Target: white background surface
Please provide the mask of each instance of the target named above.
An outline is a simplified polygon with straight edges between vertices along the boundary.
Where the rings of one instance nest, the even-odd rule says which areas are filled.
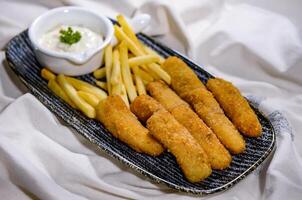
[[[28,27],[37,16],[51,8],[64,5],[79,5],[89,7],[113,18],[118,12],[130,17],[139,12],[147,12],[153,16],[152,27],[145,31],[152,35],[157,35],[157,39],[171,47],[183,52],[213,74],[231,81],[247,96],[258,102],[262,111],[273,120],[277,133],[277,150],[267,162],[234,187],[222,193],[205,197],[205,199],[290,199],[301,199],[302,189],[302,173],[301,169],[302,139],[301,133],[302,127],[302,77],[302,25],[302,2],[298,0],[249,0],[243,1],[235,0],[225,1],[221,0],[151,1],[126,0],[122,1],[88,1],[80,0],[44,1],[40,0],[34,1],[0,0],[0,48],[4,48],[6,44],[12,37]],[[118,199],[122,198],[145,199],[184,199],[199,198],[176,192],[162,185],[155,185],[145,178],[99,151],[91,144],[56,119],[43,105],[30,95],[6,64],[2,50],[0,69],[0,191],[1,199],[74,199]]]

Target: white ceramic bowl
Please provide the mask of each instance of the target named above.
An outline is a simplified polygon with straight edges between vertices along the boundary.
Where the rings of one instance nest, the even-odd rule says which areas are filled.
[[[101,66],[103,58],[103,48],[112,40],[114,33],[113,26],[109,19],[85,8],[77,7],[60,7],[47,12],[38,17],[31,25],[29,29],[29,37],[34,47],[36,56],[40,64],[59,74],[61,73],[66,75],[75,76],[86,74],[90,73]],[[59,25],[79,25],[88,28],[97,33],[101,34],[103,37],[103,42],[97,48],[88,50],[83,53],[72,53],[58,52],[44,48],[38,42],[39,38],[45,33],[53,29]]]

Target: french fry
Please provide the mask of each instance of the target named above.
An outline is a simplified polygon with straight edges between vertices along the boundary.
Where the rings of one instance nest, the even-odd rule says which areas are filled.
[[[154,81],[154,78],[148,73],[142,69],[139,68],[138,73],[141,78],[142,78],[144,82],[148,83]]]
[[[132,69],[134,73],[134,75],[136,86],[137,91],[139,95],[146,94],[146,90],[142,79],[139,75],[139,70],[138,66],[134,66]]]
[[[124,84],[121,85],[122,90],[121,91],[121,95],[120,95],[123,100],[129,109],[129,107],[130,107],[127,94],[126,88]]]
[[[78,95],[83,99],[89,104],[94,107],[96,107],[98,104],[100,100],[94,95],[88,92],[82,91],[77,91]]]
[[[135,57],[135,55],[130,52],[129,51],[128,56],[129,59]]]
[[[41,70],[41,74],[42,78],[43,78],[49,81],[50,80],[57,78],[56,77],[56,75],[47,69],[45,68],[44,68]]]
[[[134,81],[134,87],[135,85],[135,77],[133,73],[131,73],[132,80]],[[136,91],[137,91],[137,90],[136,89]]]
[[[132,28],[126,20],[123,15],[118,15],[117,18],[117,20],[125,34],[146,54],[156,56],[158,59],[159,60],[155,62],[163,63],[166,60],[156,52],[150,48],[140,42],[136,36]]]
[[[113,65],[111,77],[112,93],[112,95],[118,95],[122,96],[123,88],[123,83],[121,71],[120,55],[119,52],[120,46],[113,50]]]
[[[110,80],[111,80],[111,84],[113,85],[117,85],[119,83],[120,69],[121,71],[120,66],[119,52],[116,48],[113,52],[113,65],[112,72]]]
[[[142,80],[142,81],[145,87],[146,87],[149,82],[143,79]]]
[[[156,80],[162,79],[153,71],[151,70],[150,69],[149,67],[145,65],[141,65],[140,67],[145,71],[152,77]]]
[[[144,65],[139,66],[144,70],[149,73],[150,69],[145,65]]]
[[[96,112],[94,108],[81,98],[78,94],[76,90],[67,80],[63,74],[61,74],[57,76],[57,80],[59,84],[67,95],[75,104],[87,117],[91,118],[95,118],[96,114]]]
[[[115,25],[114,24],[115,34],[119,41],[123,41],[123,39],[126,43],[130,51],[136,56],[140,56],[144,55],[143,49],[142,51],[139,46],[128,37],[119,26]]]
[[[126,97],[128,93],[128,97],[132,103],[137,96],[137,95],[133,81],[131,77],[131,73],[130,68],[128,62],[128,50],[126,45],[124,41],[123,41],[120,46],[120,53],[121,67],[122,77],[124,84],[123,84],[126,90]],[[123,92],[123,88],[122,86],[122,90]]]
[[[93,76],[97,79],[101,79],[105,77],[106,75],[106,68],[104,67],[99,69],[98,69],[93,72]]]
[[[93,94],[100,100],[105,99],[107,96],[106,92],[101,89],[90,84],[86,82],[75,78],[69,77],[66,76],[65,78],[72,86],[78,90],[83,90],[81,91],[89,92]]]
[[[140,95],[146,94],[146,90],[143,82],[141,78],[142,77],[136,76],[135,77],[136,85],[139,96]]]
[[[158,63],[162,64],[165,60],[165,58],[164,58],[155,51],[149,47],[148,47],[145,45],[143,45],[143,48],[148,55],[152,55],[157,56],[159,60]]]
[[[143,50],[142,45],[137,38],[131,26],[129,25],[124,17],[125,16],[119,15],[117,17],[118,24],[119,23],[122,28],[122,29],[124,32],[141,50]]]
[[[151,71],[152,71],[168,84],[171,84],[171,78],[169,74],[161,68],[158,64],[152,63],[153,64],[149,64],[148,66]]]
[[[121,28],[116,25],[114,25],[115,33],[116,37],[121,41],[125,41],[130,51],[136,56],[141,56],[145,55],[145,52],[133,41],[125,34]],[[147,65],[149,69],[155,73],[168,84],[172,83],[171,82],[171,79],[169,75],[162,69],[161,68],[158,64],[153,63]]]
[[[121,84],[115,84],[117,85],[113,85],[112,88],[112,95],[121,95],[122,89]]]
[[[138,66],[141,68],[146,72],[152,77],[156,80],[162,79],[156,74],[156,73],[149,69],[151,68],[147,67],[149,66],[143,65]]]
[[[96,83],[96,85],[105,90],[108,91],[108,87],[107,84],[108,86],[107,82],[98,81],[94,82]]]
[[[58,96],[71,106],[71,107],[76,108],[76,106],[70,99],[64,91],[56,81],[55,79],[50,79],[48,82],[48,88],[54,92],[54,94]]]
[[[143,55],[145,56],[140,56],[134,57],[129,59],[129,64],[131,67],[135,65],[140,65],[151,64],[159,61],[159,57],[154,55]]]
[[[109,96],[111,93],[111,79],[112,63],[112,46],[109,44],[105,49],[105,61],[106,77],[107,85],[107,89]]]

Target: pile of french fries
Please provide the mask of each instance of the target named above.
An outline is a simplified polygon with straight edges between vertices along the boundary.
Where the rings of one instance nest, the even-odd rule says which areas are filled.
[[[97,80],[96,84],[107,91],[109,95],[120,95],[127,105],[135,99],[137,95],[146,94],[145,85],[150,82],[157,79],[161,79],[170,84],[171,80],[170,76],[159,66],[164,62],[164,58],[151,49],[140,42],[130,26],[122,15],[116,17],[119,25],[114,25],[115,35],[119,42],[115,47],[108,45],[105,49],[104,61],[104,66],[94,72],[93,74],[96,79],[106,78],[106,82]]]
[[[96,118],[96,112],[95,108],[99,102],[107,97],[107,93],[101,89],[86,82],[75,78],[66,76],[62,74],[56,75],[50,71],[45,68],[41,69],[41,76],[48,81],[48,86],[53,92],[67,103],[72,107],[79,110],[84,113],[87,117],[92,118]]]
[[[161,64],[164,62],[164,58],[148,47],[141,43],[139,41],[132,29],[123,16],[117,16],[117,20],[120,26],[114,24],[115,35],[118,40],[118,44],[115,46],[109,45],[105,48],[104,59],[104,66],[93,72],[93,75],[96,79],[95,86],[84,81],[71,77],[66,76],[62,74],[57,75],[45,68],[42,69],[41,76],[48,81],[48,87],[58,96],[72,107],[79,110],[84,113],[88,118],[96,118],[96,112],[95,108],[101,100],[105,99],[109,95],[120,95],[127,106],[139,95],[146,94],[145,85],[154,80],[161,79],[170,84],[171,80],[170,76],[161,68]]]

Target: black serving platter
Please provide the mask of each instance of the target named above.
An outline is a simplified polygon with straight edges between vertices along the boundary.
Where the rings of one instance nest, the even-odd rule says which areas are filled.
[[[60,119],[64,121],[71,127],[90,141],[106,152],[111,156],[132,168],[156,182],[165,184],[170,187],[180,191],[185,192],[202,195],[211,194],[225,190],[233,186],[249,174],[267,158],[274,148],[275,144],[275,134],[272,125],[269,120],[256,109],[254,109],[258,117],[263,128],[263,133],[261,137],[255,138],[245,138],[246,142],[246,149],[244,153],[234,156],[230,167],[224,170],[214,170],[211,176],[201,182],[193,184],[187,181],[178,166],[174,157],[170,153],[166,152],[157,157],[149,156],[141,153],[137,153],[122,142],[112,136],[104,127],[101,123],[96,120],[89,119],[77,110],[73,109],[50,91],[47,86],[47,82],[40,77],[40,71],[42,67],[36,59],[26,30],[12,39],[8,44],[6,50],[6,57],[10,67],[27,87],[32,94]],[[151,38],[141,33],[137,35],[140,40],[160,54],[165,57],[172,56],[176,56],[182,59],[193,69],[200,79],[205,83],[212,75],[207,72],[184,56],[169,48],[157,42]],[[94,84],[94,80],[92,75],[85,75],[78,78]]]

